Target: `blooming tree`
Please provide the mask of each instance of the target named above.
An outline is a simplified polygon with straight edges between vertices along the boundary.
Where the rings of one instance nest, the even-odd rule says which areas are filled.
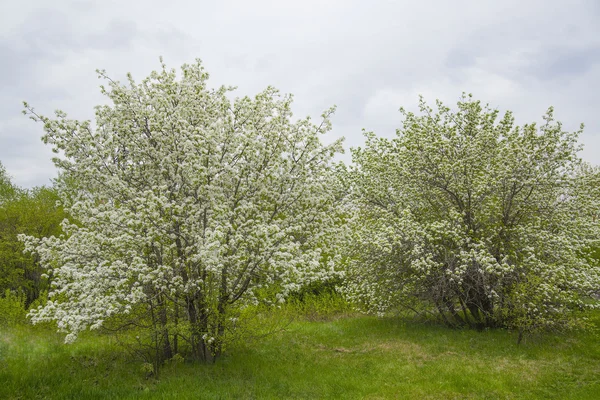
[[[510,111],[499,119],[499,113],[463,94],[455,112],[438,101],[436,111],[420,99],[421,116],[402,110],[405,120],[395,139],[385,139],[367,132],[365,148],[353,149],[354,166],[345,173],[356,213],[353,223],[353,260],[350,274],[354,277],[347,289],[350,297],[372,311],[382,313],[397,307],[406,307],[420,313],[431,313],[450,325],[468,325],[478,327],[509,326],[525,331],[570,326],[572,312],[594,306],[589,296],[598,288],[600,275],[597,261],[591,251],[598,241],[598,226],[590,217],[596,213],[580,170],[577,140],[579,133],[565,133],[550,108],[541,127],[533,124],[517,127]]]
[[[282,301],[288,292],[303,284],[336,274],[336,259],[328,249],[336,223],[336,197],[331,184],[330,161],[341,149],[341,139],[324,146],[319,137],[330,129],[330,108],[317,126],[309,118],[292,121],[291,98],[269,88],[254,98],[229,98],[230,88],[210,89],[207,84],[208,75],[199,62],[181,67],[181,76],[165,67],[137,84],[130,75],[128,86],[112,80],[102,71],[98,72],[109,84],[101,90],[113,104],[96,107],[96,127],[89,121],[74,121],[58,110],[55,120],[39,115],[26,104],[26,113],[44,123],[44,141],[62,155],[53,160],[68,184],[59,186],[64,207],[73,218],[63,222],[64,236],[43,238],[23,237],[28,249],[39,254],[42,264],[53,272],[53,286],[47,306],[30,312],[34,322],[53,320],[68,333],[67,341],[74,340],[80,330],[97,328],[115,316],[128,316],[141,308],[149,316],[162,352],[158,359],[169,358],[177,349],[177,339],[185,339],[194,358],[212,360],[221,353],[224,336],[235,327],[235,307],[257,301],[256,289],[270,285],[278,288],[277,299]]]

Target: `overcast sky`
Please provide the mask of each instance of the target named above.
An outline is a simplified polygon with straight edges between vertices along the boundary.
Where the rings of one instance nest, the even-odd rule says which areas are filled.
[[[46,184],[56,175],[50,149],[41,143],[42,127],[20,114],[24,99],[46,116],[60,108],[76,119],[93,118],[93,106],[103,102],[95,69],[100,68],[119,80],[130,71],[138,81],[158,67],[160,54],[171,68],[200,57],[211,76],[211,86],[237,85],[239,95],[254,94],[269,85],[295,95],[294,114],[316,116],[333,104],[338,105],[332,137],[345,136],[345,149],[362,144],[362,128],[390,137],[401,123],[400,106],[416,111],[419,93],[432,102],[437,98],[454,105],[464,90],[495,107],[514,110],[518,123],[539,121],[549,105],[555,105],[556,116],[568,130],[575,130],[582,121],[585,125],[583,158],[600,165],[600,50],[600,0],[406,1],[360,0],[238,1],[78,1],[74,0],[22,1],[0,0],[0,159],[17,185],[27,187]]]

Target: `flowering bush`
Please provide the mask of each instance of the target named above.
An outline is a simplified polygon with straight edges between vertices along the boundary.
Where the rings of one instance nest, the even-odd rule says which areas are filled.
[[[598,305],[590,297],[600,284],[598,261],[591,251],[598,243],[598,225],[592,218],[598,211],[590,194],[589,177],[576,154],[578,133],[565,133],[549,108],[543,125],[515,126],[512,114],[508,111],[500,120],[498,110],[491,110],[469,96],[463,96],[455,113],[438,101],[436,111],[421,100],[419,116],[402,110],[405,120],[395,139],[384,139],[367,132],[365,147],[352,150],[354,165],[342,175],[350,190],[354,210],[351,271],[352,279],[346,289],[349,296],[372,312],[383,313],[393,308],[406,307],[417,312],[435,315],[449,325],[467,325],[479,327],[507,326],[524,330],[549,329],[572,326],[574,312]]]

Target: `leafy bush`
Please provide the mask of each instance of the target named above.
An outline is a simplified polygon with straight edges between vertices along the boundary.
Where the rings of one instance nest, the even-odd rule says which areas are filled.
[[[26,323],[26,311],[25,307],[26,297],[24,294],[14,292],[10,290],[6,290],[3,296],[0,296],[0,326],[11,326]]]

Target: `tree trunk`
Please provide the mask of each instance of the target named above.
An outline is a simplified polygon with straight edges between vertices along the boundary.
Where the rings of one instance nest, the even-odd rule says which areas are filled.
[[[162,354],[163,360],[167,360],[173,358],[173,353],[170,342],[169,335],[168,327],[167,326],[168,322],[167,309],[166,304],[163,297],[159,295],[158,298],[158,306],[159,320],[161,327],[161,332],[163,344],[163,356]]]
[[[445,298],[443,300],[446,307],[456,322],[457,326],[464,326],[466,323],[456,310],[454,305],[451,299]]]
[[[175,332],[173,335],[173,353],[177,355],[179,351],[178,346],[178,340],[179,332],[178,334],[179,324],[179,309],[178,298],[176,298],[176,300],[174,304],[174,316]]]

